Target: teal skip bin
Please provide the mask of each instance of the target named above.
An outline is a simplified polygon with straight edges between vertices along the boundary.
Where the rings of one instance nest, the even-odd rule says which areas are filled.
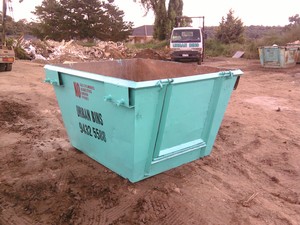
[[[242,71],[238,70],[227,70],[190,64],[144,59],[128,59],[120,60],[69,64],[49,65],[45,66],[46,77],[45,81],[53,85],[66,129],[72,146],[80,150],[98,162],[132,182],[136,182],[191,161],[201,158],[210,154],[232,92]]]
[[[261,47],[257,50],[259,51],[260,62],[263,67],[272,68],[283,68],[292,67],[296,65],[298,52],[297,47],[293,47],[279,46],[275,45],[273,46],[267,46]]]

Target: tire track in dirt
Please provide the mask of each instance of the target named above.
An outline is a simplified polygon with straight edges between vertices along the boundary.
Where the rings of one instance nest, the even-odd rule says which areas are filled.
[[[250,161],[243,156],[248,152],[245,149],[261,146],[261,143],[254,140],[238,149],[233,153],[226,153],[218,160],[208,160],[204,163],[200,160],[196,162],[200,170],[205,171],[201,174],[201,178],[213,179],[218,182],[211,181],[224,195],[229,197],[230,200],[234,200],[235,202],[243,207],[251,207],[258,208],[262,211],[267,211],[280,221],[289,221],[283,224],[297,224],[293,218],[288,215],[292,212],[296,215],[300,215],[300,210],[295,209],[294,205],[299,205],[299,195],[296,191],[286,187],[286,185],[279,182],[277,178],[267,172],[255,162]],[[238,184],[234,182],[234,177],[239,177],[240,181],[245,180],[252,183],[252,187],[241,186],[237,186]],[[244,204],[249,198],[249,196],[253,195],[257,193],[257,197],[249,202],[250,204]],[[282,212],[280,218],[274,211]],[[273,210],[269,209],[271,204]],[[298,176],[294,178],[300,178]]]
[[[32,220],[32,219],[28,217],[23,215],[21,216],[17,215],[17,214],[13,208],[5,207],[5,209],[4,210],[1,206],[0,211],[0,225],[8,225],[6,224],[14,225],[21,225],[19,224],[26,225],[31,225],[38,224]]]
[[[123,187],[116,186],[115,188],[108,191],[102,191],[107,189],[109,183],[115,183],[110,180],[106,180],[102,185],[101,183],[102,188],[96,184],[95,188],[99,189],[99,193],[92,199],[83,203],[80,208],[78,216],[80,219],[80,224],[98,225],[117,224],[122,224],[127,219],[126,214],[129,214],[137,197],[136,195],[124,190],[120,191],[119,189],[123,189]],[[119,192],[118,197],[113,193]],[[115,202],[112,204],[110,203]]]
[[[113,208],[107,210],[103,210],[103,208],[99,202],[93,204],[98,206],[94,207],[98,213],[92,216],[94,219],[93,221],[89,220],[83,220],[88,224],[94,225],[95,224],[108,225],[106,224],[115,225],[122,225],[126,224],[130,225],[143,224],[165,224],[174,225],[187,224],[186,221],[190,220],[192,215],[191,214],[190,209],[186,208],[183,210],[178,210],[176,206],[178,204],[172,200],[172,194],[166,189],[156,187],[158,188],[151,189],[147,191],[136,194],[126,194],[120,197],[120,205]],[[89,215],[86,210],[83,214]],[[87,216],[87,218],[91,218],[91,216]],[[99,215],[101,217],[99,220]]]

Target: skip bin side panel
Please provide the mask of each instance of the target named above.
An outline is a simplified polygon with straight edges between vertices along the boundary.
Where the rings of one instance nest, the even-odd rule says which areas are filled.
[[[194,82],[174,84],[171,84],[172,89],[170,95],[170,99],[166,100],[164,108],[165,112],[161,120],[161,125],[160,127],[158,141],[156,147],[160,150],[154,157],[162,156],[169,153],[168,149],[172,148],[175,146],[180,146],[185,143],[189,143],[202,138],[201,135],[206,119],[209,102],[213,87],[213,80],[209,79],[210,80],[203,80]]]
[[[199,148],[203,148],[205,145],[200,139],[200,135],[203,128],[207,113],[207,109],[212,89],[212,82],[208,80],[203,80],[199,81],[175,84],[150,87],[134,90],[136,115],[135,128],[134,175],[130,180],[134,182],[194,160],[199,157]]]
[[[295,54],[295,59],[296,63],[298,63],[299,65],[300,61],[300,44],[296,46],[297,48]]]
[[[183,164],[197,159],[202,156],[200,150],[206,146],[206,145],[201,136],[206,121],[210,98],[212,94],[214,79],[205,79],[192,82],[170,84],[170,86],[167,90],[166,100],[164,105],[159,129],[154,152],[151,163],[148,170],[146,172],[146,176],[151,176]]]
[[[210,154],[214,142],[221,123],[231,94],[237,77],[235,76],[223,77],[182,84],[173,85],[172,90],[172,96],[171,96],[166,117],[162,118],[159,130],[160,134],[158,135],[155,152],[159,148],[158,155],[154,155],[149,168],[146,172],[145,176],[151,176]]]
[[[280,67],[281,63],[280,54],[281,49],[279,48],[275,48],[273,47],[269,48],[265,47],[264,49],[263,47],[263,54],[264,66],[269,67]]]
[[[300,62],[300,47],[298,47],[295,52],[295,62],[299,64]]]
[[[285,48],[284,54],[283,65],[282,67],[291,67],[296,65],[297,60],[296,56],[297,58],[297,49],[292,47],[287,47],[289,48]]]
[[[133,168],[133,153],[132,151],[134,143],[134,109],[120,106],[108,101],[104,101],[104,97],[108,94],[104,83],[85,78],[77,77],[67,74],[61,74],[61,79],[64,86],[54,86],[57,98],[61,111],[63,119],[70,141],[72,145],[103,165],[107,167],[126,178],[131,177]]]
[[[213,95],[211,96],[209,109],[208,111],[208,115],[203,132],[202,136],[206,143],[206,147],[201,150],[201,156],[205,156],[210,154],[217,135],[218,131],[220,127],[227,107],[230,99],[231,94],[237,78],[237,76],[232,77],[222,77],[219,79],[214,81]]]
[[[265,67],[280,67],[281,63],[280,65],[281,58],[280,60],[280,48],[276,47],[269,46],[271,47],[266,46],[264,47],[259,48],[259,54],[261,65]]]

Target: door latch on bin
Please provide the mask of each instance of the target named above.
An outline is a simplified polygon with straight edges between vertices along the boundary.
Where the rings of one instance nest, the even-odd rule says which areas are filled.
[[[133,108],[133,106],[126,106],[125,104],[125,100],[122,98],[118,100],[113,99],[112,95],[108,95],[104,97],[104,101],[111,102],[117,105],[118,106],[125,106],[129,108]]]
[[[45,82],[48,83],[52,84],[53,85],[59,86],[59,82],[57,80],[45,79]]]
[[[128,108],[134,108],[134,103],[131,97],[131,94],[130,94],[132,90],[130,88],[116,85],[108,83],[104,83],[104,89],[105,93],[104,97],[104,101],[112,103],[116,105],[117,106],[122,106]]]
[[[162,88],[164,87],[162,86],[168,85],[174,81],[173,79],[168,79],[166,80],[160,80],[157,82],[158,83],[156,84]]]
[[[59,72],[46,69],[46,80],[45,78],[44,82],[49,83],[56,86],[61,86],[63,85],[61,79],[60,74]]]
[[[219,75],[225,77],[233,77],[234,73],[231,71],[221,71],[223,72],[219,72]]]

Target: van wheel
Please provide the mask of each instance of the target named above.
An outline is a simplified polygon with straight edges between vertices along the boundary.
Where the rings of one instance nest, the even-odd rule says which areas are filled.
[[[6,70],[6,64],[2,63],[0,63],[0,72],[2,72]]]
[[[202,57],[200,56],[197,62],[198,65],[201,65],[202,61]]]
[[[12,63],[7,63],[6,66],[5,70],[7,71],[11,71],[12,69]]]

